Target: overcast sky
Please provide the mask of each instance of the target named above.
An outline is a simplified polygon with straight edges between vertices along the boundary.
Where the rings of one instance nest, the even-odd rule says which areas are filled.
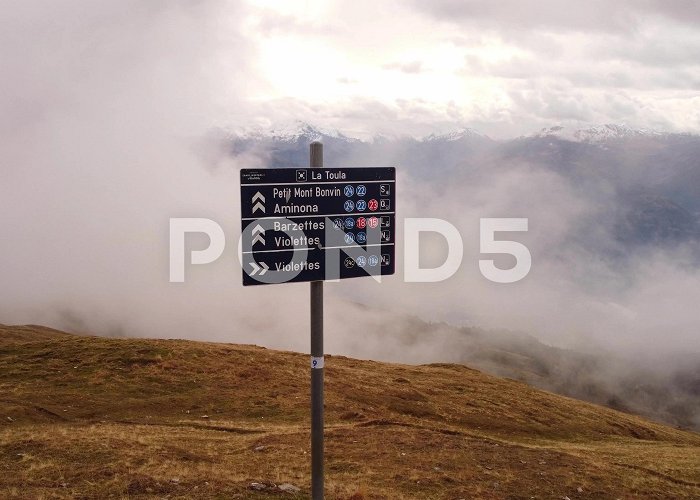
[[[184,104],[197,103],[187,121],[196,130],[213,124],[234,127],[262,126],[299,120],[360,136],[377,133],[421,135],[469,126],[498,138],[534,132],[545,126],[562,125],[578,128],[593,124],[613,123],[671,131],[700,131],[700,3],[695,0],[567,0],[391,0],[378,2],[373,0],[152,0],[148,2],[109,0],[64,0],[60,3],[19,0],[0,0],[2,11],[0,40],[4,75],[15,78],[0,84],[13,114],[27,115],[25,106],[38,107],[41,103],[28,103],[2,88],[22,79],[21,93],[40,91],[56,99],[61,88],[83,71],[82,85],[98,89],[120,85],[100,79],[108,67],[121,75],[150,77],[143,85],[163,84],[150,73],[177,67],[179,71],[171,87],[161,86],[163,92],[183,97]],[[50,70],[54,76],[52,82],[36,78]],[[137,67],[145,61],[157,68]]]
[[[287,1],[248,0],[238,27],[251,46],[251,70],[259,80],[257,85],[247,88],[246,100],[258,104],[254,114],[258,122],[296,118],[332,126],[356,135],[375,131],[420,133],[466,125],[499,136],[527,133],[553,123],[577,127],[611,122],[665,130],[699,131],[700,127],[700,3],[693,0],[633,0],[607,1],[508,0],[496,2],[487,0]]]

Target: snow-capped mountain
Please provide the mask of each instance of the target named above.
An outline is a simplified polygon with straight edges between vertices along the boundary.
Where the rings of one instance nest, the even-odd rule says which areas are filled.
[[[700,137],[687,134],[674,134],[610,124],[580,129],[568,129],[558,126],[545,128],[533,135],[507,140],[493,140],[472,129],[460,128],[448,133],[427,135],[421,138],[403,137],[386,137],[361,140],[338,131],[319,128],[301,121],[287,125],[254,129],[231,135],[229,141],[231,154],[245,158],[255,157],[268,167],[288,167],[308,164],[308,144],[319,139],[324,143],[325,162],[328,167],[362,165],[396,165],[421,182],[438,187],[448,182],[465,186],[466,193],[475,178],[493,178],[526,165],[538,170],[548,172],[572,183],[581,194],[598,203],[607,203],[614,238],[629,245],[662,244],[675,245],[678,241],[700,240]]]
[[[357,138],[351,133],[344,133],[336,129],[321,127],[297,120],[292,122],[277,124],[270,126],[256,126],[234,130],[229,134],[237,140],[271,141],[286,144],[293,144],[318,140],[328,140],[352,143],[385,143],[403,139],[407,139],[422,143],[447,143],[466,140],[481,140],[492,141],[489,137],[472,128],[462,127],[443,133],[433,133],[417,138],[411,138],[410,136],[390,137],[380,135],[366,139]],[[633,128],[623,124],[604,124],[578,129],[557,125],[543,128],[532,134],[523,136],[520,138],[553,138],[573,142],[599,144],[626,139],[661,138],[669,136],[689,136],[689,134],[675,134],[644,128]]]
[[[572,129],[561,126],[544,127],[540,131],[532,135],[535,137],[553,137],[574,142],[579,142],[597,144],[615,140],[638,138],[658,137],[662,137],[668,134],[650,129],[641,128],[635,129],[623,124],[605,124],[579,129]]]
[[[488,137],[471,128],[466,127],[464,128],[460,128],[450,132],[442,134],[430,134],[421,138],[420,142],[450,142],[473,138],[482,139],[487,139]]]
[[[260,126],[234,131],[232,135],[241,140],[251,139],[254,140],[267,140],[276,141],[289,144],[295,144],[300,141],[311,142],[316,140],[333,139],[345,140],[350,142],[359,140],[342,134],[338,130],[318,127],[302,121],[297,120],[292,122],[277,124],[271,127],[264,127]]]
[[[231,131],[230,135],[239,140],[266,140],[290,144],[294,144],[300,141],[309,141],[330,139],[349,142],[384,143],[403,138],[401,139],[411,138],[407,136],[392,136],[378,135],[365,140],[350,134],[345,134],[335,129],[321,127],[297,120],[289,123],[276,124],[268,127],[258,126],[238,129]],[[418,142],[429,142],[433,143],[458,141],[468,139],[490,139],[473,128],[461,127],[448,132],[438,134],[432,133],[426,136],[412,139]]]

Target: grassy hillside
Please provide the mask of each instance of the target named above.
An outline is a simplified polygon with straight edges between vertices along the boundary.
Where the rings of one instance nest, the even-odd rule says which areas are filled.
[[[381,356],[383,361],[398,361],[419,364],[437,360],[466,365],[496,376],[515,379],[537,388],[646,417],[676,427],[681,427],[700,432],[700,353],[688,349],[680,353],[656,352],[653,357],[640,358],[638,353],[609,352],[594,349],[589,352],[558,348],[546,344],[523,332],[454,326],[446,323],[431,323],[412,316],[395,313],[387,317],[388,311],[371,310],[370,316],[366,305],[344,302],[341,311],[332,310],[330,323],[339,324],[349,314],[355,314],[368,324],[365,328],[370,332],[381,332],[381,349],[374,355]],[[373,339],[371,333],[358,339],[344,341],[345,348],[354,353],[368,353],[374,350],[361,344]]]
[[[309,478],[309,356],[248,346],[165,340],[116,339],[72,336],[43,327],[0,327],[0,498],[307,498]],[[450,498],[700,498],[700,436],[609,409],[540,391],[515,381],[493,377],[459,365],[438,364],[419,366],[388,364],[330,356],[326,359],[326,461],[328,498]]]

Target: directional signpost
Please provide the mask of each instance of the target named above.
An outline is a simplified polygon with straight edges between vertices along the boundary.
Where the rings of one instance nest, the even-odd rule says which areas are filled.
[[[394,274],[395,218],[395,169],[390,167],[315,169],[308,168],[246,169],[241,170],[243,286],[250,285],[340,279],[373,275]]]
[[[242,258],[243,286],[310,281],[311,343],[311,424],[312,500],[323,500],[323,391],[324,369],[323,333],[323,281],[368,276],[393,275],[395,267],[395,200],[396,186],[395,169],[390,167],[334,168],[323,169],[323,148],[320,142],[310,144],[310,168],[241,169]]]

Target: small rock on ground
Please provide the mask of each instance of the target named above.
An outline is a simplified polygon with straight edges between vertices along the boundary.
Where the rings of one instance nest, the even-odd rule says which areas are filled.
[[[300,488],[288,483],[284,483],[277,486],[280,491],[291,493],[296,493],[300,492]]]

